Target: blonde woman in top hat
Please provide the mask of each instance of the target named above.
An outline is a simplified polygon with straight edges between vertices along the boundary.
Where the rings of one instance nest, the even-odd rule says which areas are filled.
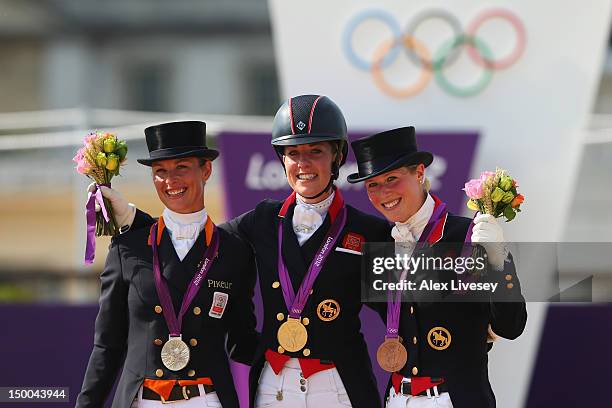
[[[238,408],[239,404],[228,358],[248,364],[252,360],[257,337],[251,291],[255,280],[254,260],[250,246],[238,237],[215,226],[206,211],[204,195],[205,184],[212,172],[212,162],[219,153],[206,147],[205,139],[206,125],[202,122],[173,122],[150,127],[144,130],[150,157],[137,160],[150,168],[155,189],[165,209],[153,228],[134,229],[113,238],[101,279],[100,309],[96,319],[94,345],[81,389],[76,402],[77,408],[102,407],[115,382],[119,370],[123,367],[112,405],[119,408],[152,408],[171,403],[178,407],[213,407]],[[114,200],[113,206],[121,210],[122,219],[128,219],[131,211],[126,202],[110,188],[104,194]]]
[[[272,144],[284,168],[292,193],[284,201],[264,200],[252,210],[222,226],[237,232],[254,247],[264,310],[263,329],[250,374],[251,404],[255,407],[293,408],[380,407],[381,402],[364,338],[360,331],[359,313],[362,307],[360,292],[361,253],[364,242],[388,240],[390,227],[386,221],[363,213],[345,203],[340,192],[334,185],[348,152],[347,130],[344,116],[336,104],[328,97],[319,95],[302,95],[288,99],[279,109],[273,123]],[[147,224],[146,216],[139,212],[132,228]]]
[[[401,303],[399,318],[399,336],[407,353],[407,361],[393,373],[387,395],[387,408],[422,407],[486,408],[495,406],[495,398],[488,379],[487,353],[491,346],[486,340],[494,334],[511,340],[521,335],[526,323],[526,307],[512,259],[505,249],[502,227],[491,215],[479,215],[473,220],[474,226],[469,238],[485,248],[489,261],[488,279],[499,283],[500,292],[505,301],[495,301],[488,298],[485,302],[458,303],[409,301]],[[350,183],[363,182],[372,205],[388,220],[395,224],[391,233],[397,247],[414,249],[418,241],[430,244],[434,251],[446,251],[453,246],[460,252],[472,220],[448,213],[440,199],[429,192],[429,183],[426,177],[426,168],[433,160],[431,153],[417,150],[414,127],[405,127],[373,135],[353,142],[352,146],[358,162],[358,172],[347,177]],[[388,327],[394,319],[388,319]]]

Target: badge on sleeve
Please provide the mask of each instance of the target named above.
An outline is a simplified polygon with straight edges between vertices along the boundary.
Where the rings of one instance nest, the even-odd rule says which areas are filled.
[[[361,252],[363,244],[365,241],[365,236],[352,232],[348,232],[344,237],[342,243],[342,247],[352,251]]]
[[[211,317],[220,319],[222,316],[226,308],[229,295],[223,292],[214,292],[212,305],[209,312],[209,316]]]

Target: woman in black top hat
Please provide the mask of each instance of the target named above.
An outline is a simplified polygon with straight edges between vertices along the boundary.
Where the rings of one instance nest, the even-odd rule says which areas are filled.
[[[254,247],[264,308],[263,329],[251,371],[251,404],[256,407],[292,408],[297,406],[324,408],[344,407],[369,408],[382,406],[364,338],[360,331],[359,313],[361,309],[360,286],[361,257],[364,242],[388,240],[390,228],[386,221],[365,214],[345,203],[340,192],[334,185],[348,152],[347,130],[343,114],[329,97],[318,95],[302,95],[291,98],[280,107],[274,119],[272,134],[272,145],[285,169],[292,194],[283,201],[263,200],[252,210],[222,226],[238,233]],[[132,229],[149,222],[139,211]]]
[[[450,295],[442,302],[405,301],[399,307],[399,318],[389,318],[387,322],[388,341],[403,339],[402,345],[407,354],[405,364],[394,368],[387,395],[387,407],[445,407],[466,408],[495,407],[495,399],[488,379],[487,366],[487,353],[491,346],[486,340],[496,335],[510,339],[518,337],[526,325],[526,308],[511,256],[506,252],[503,241],[503,232],[496,219],[489,215],[479,215],[475,218],[472,233],[468,232],[472,220],[448,213],[443,202],[429,191],[429,183],[424,172],[434,158],[431,153],[418,150],[414,127],[405,127],[376,134],[353,142],[352,147],[358,161],[358,172],[348,176],[349,183],[364,182],[370,202],[386,218],[395,224],[391,233],[399,250],[412,252],[419,243],[431,245],[435,253],[455,248],[455,255],[461,254],[464,241],[478,243],[486,249],[489,265],[487,280],[498,282],[502,298],[487,298],[484,302],[455,303],[448,300],[461,301],[461,297]]]
[[[206,147],[205,138],[206,125],[202,122],[173,122],[150,127],[144,130],[150,157],[137,161],[151,168],[154,187],[165,208],[164,213],[151,228],[135,229],[113,238],[101,279],[100,309],[95,324],[94,345],[76,407],[102,407],[115,382],[119,370],[123,367],[113,401],[113,407],[125,408],[134,407],[146,408],[161,407],[166,403],[180,401],[182,407],[220,406],[238,408],[239,404],[228,358],[248,364],[252,360],[257,337],[252,299],[252,288],[256,277],[252,249],[242,239],[215,226],[205,210],[204,186],[212,171],[212,162],[219,153]]]

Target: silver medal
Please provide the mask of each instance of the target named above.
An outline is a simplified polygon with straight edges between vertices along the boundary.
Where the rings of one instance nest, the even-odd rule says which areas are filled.
[[[188,345],[182,341],[182,336],[176,337],[169,337],[169,339],[162,348],[161,353],[161,360],[165,367],[172,371],[178,371],[186,367],[190,358],[190,351]]]

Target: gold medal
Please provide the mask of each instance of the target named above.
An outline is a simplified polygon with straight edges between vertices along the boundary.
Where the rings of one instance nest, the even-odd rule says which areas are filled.
[[[296,352],[302,349],[306,345],[308,338],[307,328],[302,324],[298,318],[288,317],[286,321],[279,327],[277,334],[277,339],[281,347],[288,352]]]
[[[377,361],[382,369],[388,372],[394,373],[402,369],[407,361],[407,350],[401,343],[399,338],[385,338],[385,340],[379,347],[377,351]]]
[[[172,371],[178,371],[186,367],[190,358],[190,352],[189,348],[185,342],[183,342],[181,336],[176,337],[170,337],[168,341],[163,345],[161,352],[161,360],[165,367]]]

